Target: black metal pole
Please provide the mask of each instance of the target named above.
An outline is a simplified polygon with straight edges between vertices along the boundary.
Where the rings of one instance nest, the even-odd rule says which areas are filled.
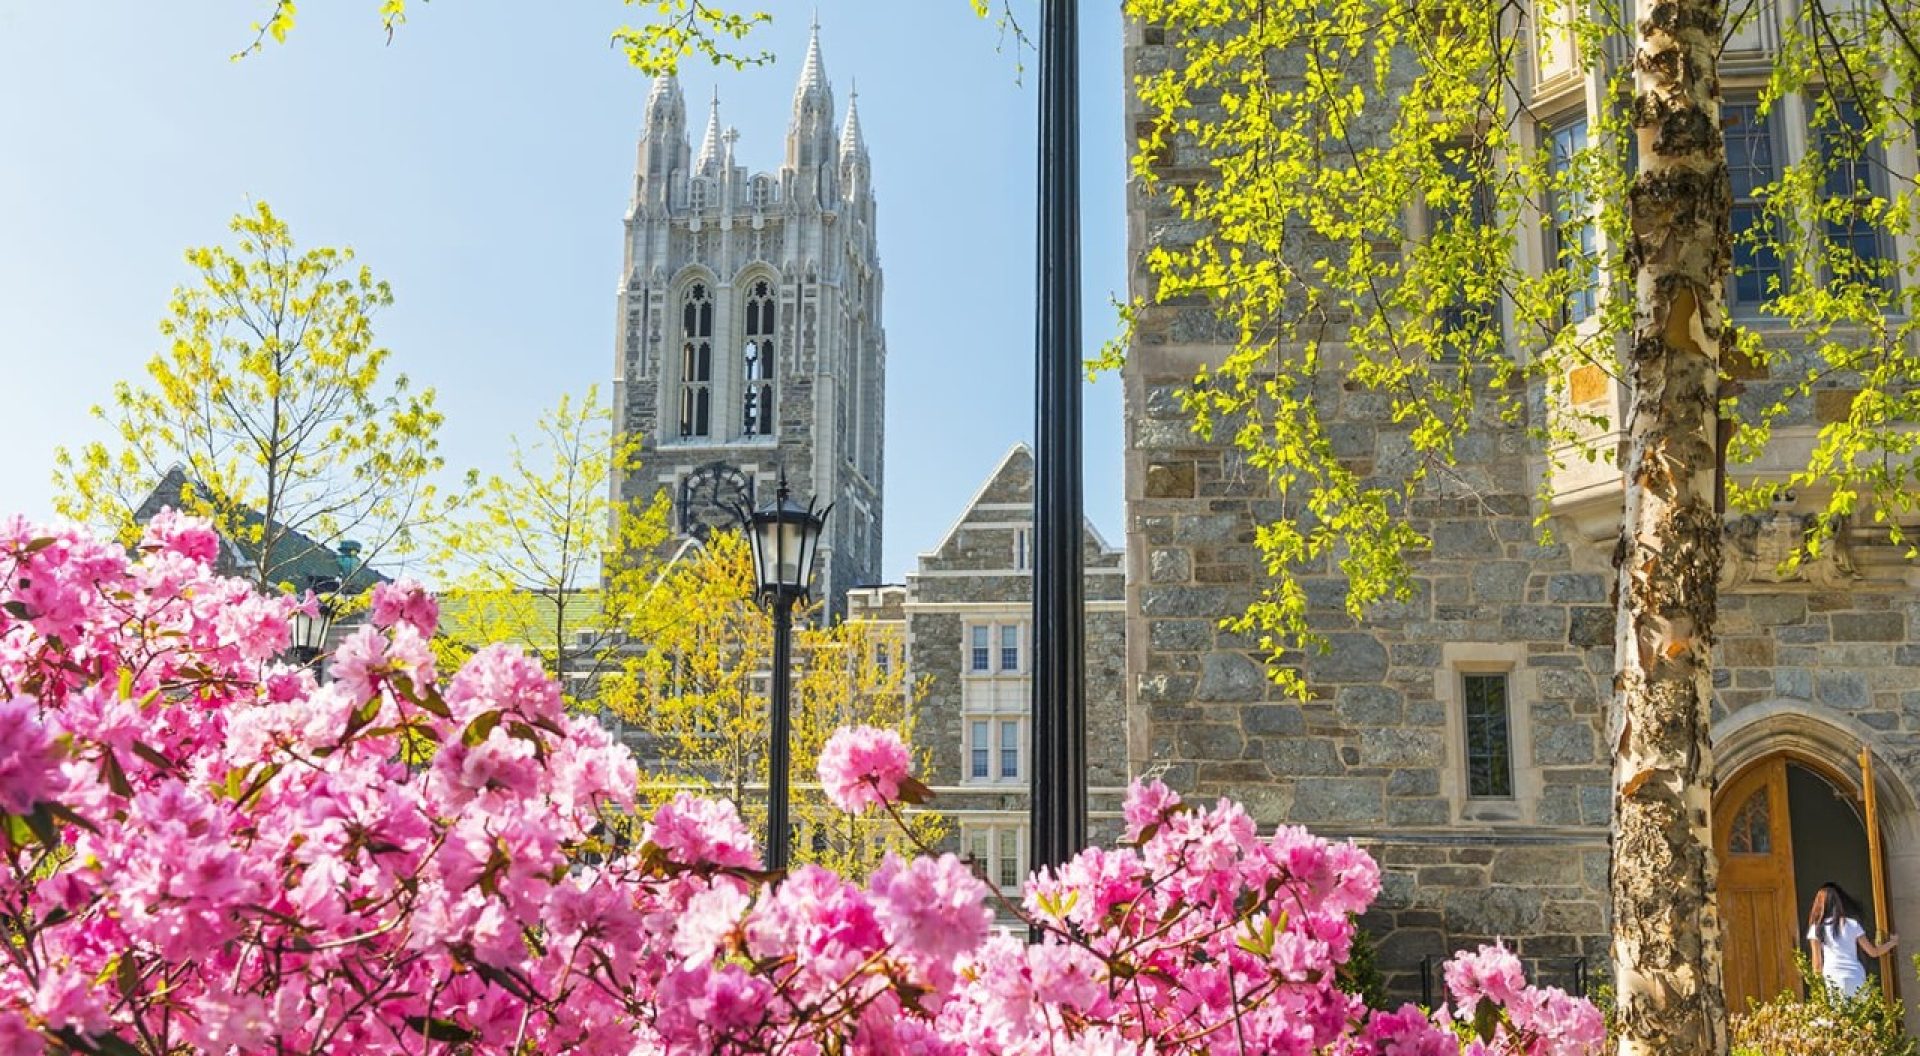
[[[1037,376],[1033,653],[1032,864],[1035,868],[1063,863],[1086,845],[1086,784],[1084,669],[1082,414],[1083,355],[1080,304],[1077,0],[1043,0],[1040,15],[1036,372]]]
[[[768,825],[766,863],[768,869],[785,869],[789,859],[790,826],[788,822],[790,754],[790,651],[791,617],[794,599],[783,591],[773,598],[773,649],[770,702],[770,735],[767,804]]]

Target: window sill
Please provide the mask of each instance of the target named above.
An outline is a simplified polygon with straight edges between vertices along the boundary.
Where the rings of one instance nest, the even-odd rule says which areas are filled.
[[[1476,799],[1463,803],[1459,811],[1460,821],[1482,823],[1516,823],[1524,821],[1521,805],[1517,800],[1505,799]]]

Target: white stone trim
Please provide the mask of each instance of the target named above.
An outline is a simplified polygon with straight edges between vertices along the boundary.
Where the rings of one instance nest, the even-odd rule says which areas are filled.
[[[1531,731],[1531,703],[1538,697],[1534,671],[1526,666],[1527,646],[1523,643],[1459,642],[1442,645],[1442,661],[1435,673],[1435,698],[1442,704],[1446,718],[1446,744],[1440,776],[1440,792],[1450,802],[1450,816],[1454,825],[1534,825],[1544,784],[1540,766],[1534,761]],[[1514,796],[1510,799],[1485,799],[1467,795],[1465,755],[1466,742],[1462,676],[1477,673],[1502,673],[1508,676],[1508,711]]]

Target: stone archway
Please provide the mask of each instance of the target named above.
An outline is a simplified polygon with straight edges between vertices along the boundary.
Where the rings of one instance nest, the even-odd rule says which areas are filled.
[[[1713,724],[1716,787],[1726,789],[1773,761],[1785,760],[1805,767],[1850,797],[1860,798],[1858,752],[1862,743],[1874,750],[1876,758],[1876,789],[1891,921],[1920,928],[1920,804],[1906,774],[1894,767],[1878,732],[1846,716],[1800,698],[1778,697],[1738,710]],[[1920,1009],[1913,997],[1913,982],[1907,978],[1911,956],[1920,946],[1909,942],[1893,956],[1899,991],[1906,995],[1906,1020],[1909,1031],[1920,1030]]]

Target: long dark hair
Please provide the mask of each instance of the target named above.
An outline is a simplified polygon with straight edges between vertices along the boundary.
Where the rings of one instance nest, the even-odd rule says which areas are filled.
[[[1858,905],[1837,883],[1827,882],[1820,887],[1812,901],[1808,922],[1809,928],[1813,929],[1821,942],[1829,941],[1830,935],[1837,933],[1843,920],[1849,917],[1857,921],[1862,920],[1862,914]]]

